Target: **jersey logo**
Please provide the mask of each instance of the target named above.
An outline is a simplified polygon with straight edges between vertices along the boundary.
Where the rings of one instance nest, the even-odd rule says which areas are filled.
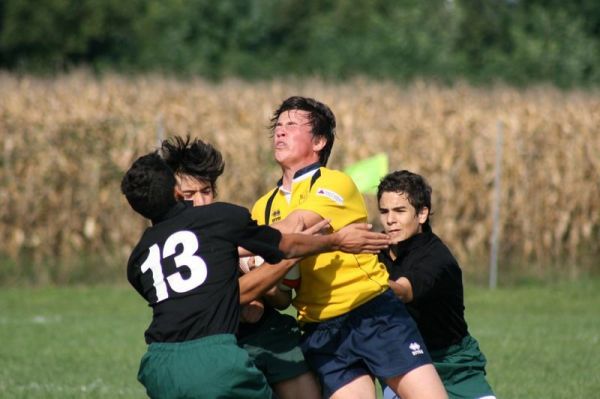
[[[271,220],[271,222],[275,222],[281,220],[281,214],[280,210],[275,210],[272,215]]]
[[[333,191],[321,188],[319,188],[316,193],[317,195],[326,197],[339,204],[343,204],[344,200],[342,196]]]

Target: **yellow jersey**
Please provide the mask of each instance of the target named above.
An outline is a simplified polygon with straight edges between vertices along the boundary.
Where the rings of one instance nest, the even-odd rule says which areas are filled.
[[[335,251],[304,258],[300,263],[300,272],[301,282],[292,303],[298,311],[298,321],[303,322],[318,322],[344,314],[380,294],[388,288],[388,273],[385,267],[374,254],[351,254]],[[351,178],[342,172],[321,167],[318,163],[299,170],[294,176],[291,192],[286,192],[281,186],[281,180],[276,188],[272,190],[256,201],[252,210],[252,217],[260,224],[271,224],[283,219],[294,210],[310,210],[329,220],[334,231],[354,222],[367,222],[367,210],[362,196]]]

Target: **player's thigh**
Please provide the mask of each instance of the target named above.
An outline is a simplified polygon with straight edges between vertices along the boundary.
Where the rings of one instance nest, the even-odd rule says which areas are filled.
[[[300,332],[294,317],[277,313],[276,315],[270,315],[258,329],[252,333],[239,340],[240,346],[247,350],[255,364],[264,374],[271,385],[300,376],[309,371],[309,367],[299,346]]]
[[[423,365],[431,363],[431,359],[415,323],[406,309],[403,303],[396,298],[390,290],[373,301],[373,306],[365,307],[354,312],[361,311],[360,317],[351,319],[353,336],[351,341],[353,345],[349,349],[354,353],[360,354],[361,358],[368,367],[369,373],[381,379],[402,375]]]
[[[236,398],[241,397],[259,399],[269,398],[273,395],[264,377],[249,359],[247,352],[238,347],[234,337],[230,335],[223,334],[202,338],[197,340],[170,344],[152,344],[143,358],[138,375],[138,379],[146,388],[148,395],[152,398],[170,399],[181,398],[196,399],[221,397],[226,398]]]
[[[443,385],[433,365],[427,364],[411,370],[405,374],[386,379],[385,383],[403,399],[420,399],[424,398],[431,399],[447,399],[448,397]]]
[[[375,385],[372,377],[368,375],[362,375],[336,390],[331,397],[331,399],[375,399],[376,397]]]
[[[453,398],[466,398],[466,399],[483,397],[494,398],[494,393],[486,378],[485,368],[486,364],[486,359],[479,347],[477,340],[471,336],[467,336],[459,343],[443,349],[439,351],[432,351],[431,353],[435,367],[449,395]]]
[[[271,385],[273,389],[279,399],[319,399],[322,397],[320,387],[314,374],[310,371],[300,375]]]

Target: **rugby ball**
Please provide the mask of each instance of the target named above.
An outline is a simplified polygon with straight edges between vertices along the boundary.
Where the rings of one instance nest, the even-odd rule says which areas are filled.
[[[297,262],[287,273],[284,277],[278,284],[278,288],[283,291],[290,291],[293,289],[297,289],[300,285],[301,278],[300,273],[300,268]]]

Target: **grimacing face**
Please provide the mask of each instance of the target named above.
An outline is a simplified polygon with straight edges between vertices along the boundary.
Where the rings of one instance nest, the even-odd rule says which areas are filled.
[[[429,209],[425,207],[418,214],[415,208],[411,205],[406,194],[402,193],[385,191],[381,196],[379,203],[380,220],[385,232],[391,236],[394,243],[403,241],[417,234],[422,232],[422,226],[426,221],[429,213]]]
[[[299,168],[315,162],[319,160],[318,152],[325,146],[325,138],[313,138],[312,127],[309,117],[309,112],[300,110],[289,110],[281,113],[275,125],[273,137],[273,143],[274,157],[280,165],[290,168]]]
[[[177,174],[176,178],[177,180],[177,186],[178,192],[184,200],[192,201],[194,206],[199,206],[211,204],[215,198],[214,188],[209,181],[199,180],[186,174]]]

